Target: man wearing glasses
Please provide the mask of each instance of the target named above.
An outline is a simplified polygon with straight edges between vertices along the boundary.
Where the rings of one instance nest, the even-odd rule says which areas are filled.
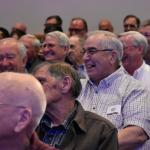
[[[129,15],[125,16],[125,17],[123,21],[124,31],[124,32],[131,31],[137,31],[139,29],[140,25],[140,20],[137,16],[133,15]]]
[[[45,38],[45,40],[42,45],[41,52],[42,53],[45,60],[49,62],[64,61],[67,54],[69,50],[69,39],[66,34],[59,31],[54,31],[49,33],[48,33]]]
[[[121,34],[120,35],[120,40],[122,41],[123,45],[124,55],[123,53],[122,63],[126,71],[136,79],[139,80],[150,90],[150,77],[149,79],[150,73],[150,66],[147,64],[145,62],[143,58],[144,56],[147,52],[148,45],[147,40],[141,33],[134,31],[128,31],[130,32],[125,32]]]
[[[80,36],[84,38],[86,38],[86,35],[88,31],[88,26],[86,20],[82,18],[78,17],[74,18],[73,18],[70,23],[69,30],[69,36],[76,35]]]
[[[132,150],[138,149],[143,150],[144,148],[149,149],[147,144],[148,139],[150,135],[149,125],[150,118],[149,114],[150,108],[150,95],[147,89],[144,88],[139,82],[129,75],[124,73],[124,68],[120,66],[120,62],[122,58],[123,54],[123,46],[115,34],[105,31],[96,31],[89,34],[85,42],[83,50],[84,54],[83,58],[89,79],[82,79],[82,91],[78,99],[86,110],[94,112],[110,120],[118,129],[119,150],[133,149]]]
[[[144,55],[144,59],[146,63],[150,65],[150,19],[146,20],[142,23],[142,24],[139,30],[139,32],[145,36],[148,42],[148,48],[146,54]]]

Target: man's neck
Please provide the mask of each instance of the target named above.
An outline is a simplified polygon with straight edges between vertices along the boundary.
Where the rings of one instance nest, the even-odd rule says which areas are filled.
[[[75,100],[71,99],[65,99],[64,101],[62,100],[58,102],[51,104],[48,105],[46,111],[46,113],[50,118],[53,124],[58,125],[62,124],[69,114],[73,109],[75,105]]]
[[[132,76],[133,76],[134,72],[139,68],[142,66],[143,62],[143,60],[140,61],[140,62],[134,65],[131,64],[131,66],[127,68],[125,68],[128,73]]]

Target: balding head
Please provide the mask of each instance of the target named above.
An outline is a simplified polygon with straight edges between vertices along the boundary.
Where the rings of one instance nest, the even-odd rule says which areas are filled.
[[[28,128],[28,132],[29,131],[32,133],[31,131],[33,131],[39,122],[45,111],[46,105],[46,100],[45,95],[42,88],[40,83],[31,75],[18,73],[6,72],[4,73],[0,73],[0,82],[1,80],[0,89],[0,103],[5,105],[11,106],[15,108],[21,109],[21,110],[17,112],[21,119],[22,114],[25,118],[24,117],[24,121],[19,120],[18,121],[17,118],[12,119],[17,123],[14,129],[16,132],[20,132],[22,129]],[[22,128],[20,125],[20,121],[21,121],[21,124],[25,124]],[[16,115],[14,114],[10,114],[14,117]],[[16,128],[17,125],[17,129]]]
[[[113,28],[112,24],[109,20],[105,19],[102,20],[101,19],[98,26],[99,30],[103,30],[113,32]]]
[[[13,26],[12,30],[17,30],[15,29],[23,31],[25,34],[27,32],[27,28],[25,24],[20,22],[18,22]]]

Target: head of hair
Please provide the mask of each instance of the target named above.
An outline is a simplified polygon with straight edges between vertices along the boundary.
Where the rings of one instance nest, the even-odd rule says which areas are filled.
[[[10,36],[8,30],[2,27],[0,27],[0,32],[3,38],[6,38]]]
[[[62,26],[63,21],[62,20],[60,16],[56,15],[51,15],[53,16],[49,16],[46,20],[47,21],[51,19],[56,19],[57,23],[58,26]]]
[[[68,36],[64,33],[59,31],[54,31],[53,32],[49,32],[47,35],[46,33],[46,37],[49,36],[57,40],[60,46],[63,47],[69,48],[70,43],[69,45],[69,40]]]
[[[148,46],[148,43],[146,37],[145,37],[140,33],[136,31],[127,31],[129,32],[125,32],[119,35],[120,38],[125,37],[130,37],[131,41],[134,46],[137,46],[143,48],[143,55],[146,54]]]
[[[76,70],[68,64],[63,62],[60,62],[52,63],[45,62],[40,64],[34,68],[33,73],[34,74],[41,68],[45,66],[47,67],[47,70],[49,74],[57,79],[61,79],[65,77],[66,76],[67,76],[71,77],[72,81],[71,90],[70,89],[71,93],[71,94],[73,98],[77,98],[78,97],[80,93],[82,88],[81,84],[80,79]]]
[[[23,59],[27,56],[27,50],[22,42],[19,41],[13,38],[6,38],[1,40],[0,39],[0,44],[7,42],[8,44],[12,42],[15,43],[18,48],[19,54],[22,60]]]
[[[123,46],[119,39],[118,39],[117,35],[111,32],[107,31],[99,30],[95,30],[97,31],[93,31],[88,33],[88,37],[93,36],[93,35],[97,37],[99,40],[99,44],[100,48],[105,49],[112,49],[116,52],[118,60],[121,60],[123,56]]]
[[[127,19],[131,18],[135,18],[137,23],[137,28],[141,27],[140,26],[141,21],[140,20],[137,16],[131,14],[126,16],[125,16],[123,20],[124,23]]]
[[[78,17],[74,17],[76,18],[72,18],[71,22],[73,22],[75,20],[81,20],[83,22],[85,31],[88,32],[88,27],[87,22],[84,18]]]
[[[40,48],[41,44],[40,42],[36,36],[31,34],[27,34],[23,36],[22,35],[22,39],[26,38],[31,40],[32,44],[32,46],[36,48]]]

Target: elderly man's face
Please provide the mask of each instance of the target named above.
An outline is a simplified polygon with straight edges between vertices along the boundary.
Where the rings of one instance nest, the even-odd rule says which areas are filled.
[[[139,59],[140,61],[143,56],[143,52],[140,48],[140,47],[134,45],[134,43],[132,37],[121,37],[120,40],[122,41],[123,45],[123,52],[124,50],[123,54],[122,63],[124,67],[127,71],[132,69],[132,66],[136,66],[136,64],[139,64]]]
[[[24,68],[24,64],[22,58],[20,56],[17,45],[15,44],[17,43],[14,43],[10,41],[10,42],[1,43],[0,46],[0,72],[10,71],[15,72],[23,72]]]
[[[86,35],[86,31],[84,26],[84,22],[83,24],[82,20],[75,20],[71,22],[69,29],[69,34],[70,36],[75,35],[82,36],[80,37],[85,37]]]
[[[90,36],[86,41],[84,45],[85,53],[83,57],[83,58],[87,72],[89,77],[95,84],[99,84],[100,80],[104,79],[106,77],[110,74],[109,71],[112,66],[111,67],[111,62],[110,62],[112,58],[112,54],[111,51],[103,50],[101,47],[100,49],[99,40],[96,36]]]
[[[50,62],[59,61],[64,61],[66,53],[67,53],[67,49],[66,51],[65,47],[61,47],[60,44],[56,39],[49,36],[48,35],[45,39],[45,40],[42,46],[42,50],[45,60]]]
[[[48,104],[54,103],[60,100],[62,95],[61,94],[60,81],[56,79],[52,76],[49,74],[47,70],[48,70],[47,66],[43,66],[45,67],[42,67],[36,71],[34,75],[37,79],[42,84],[44,91],[46,95],[47,103]]]
[[[82,61],[83,53],[81,53],[82,49],[82,45],[81,45],[78,37],[76,36],[71,36],[69,39],[70,46],[69,53],[68,52],[70,60],[75,61],[77,63],[81,63]]]

